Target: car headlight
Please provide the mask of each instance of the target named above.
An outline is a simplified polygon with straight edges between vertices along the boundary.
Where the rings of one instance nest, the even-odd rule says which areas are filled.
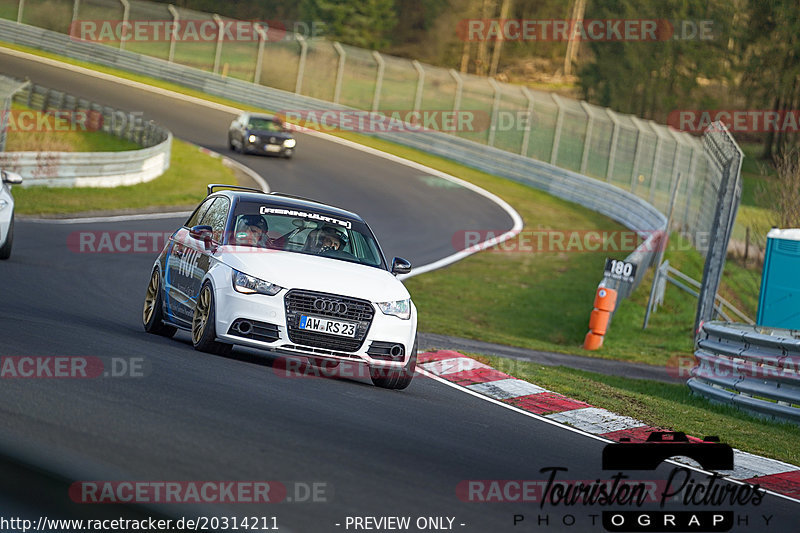
[[[232,276],[233,288],[238,292],[248,294],[262,294],[272,296],[276,295],[283,288],[275,284],[248,275],[236,270],[232,270]]]
[[[294,148],[296,145],[296,140],[294,139],[286,139],[283,143],[284,147],[289,148]]]
[[[6,208],[9,204],[10,203],[3,199],[0,199],[0,211],[1,211]]]
[[[248,141],[251,143],[255,143],[258,139],[259,138],[255,135],[252,134],[248,136]]]
[[[384,314],[396,316],[404,320],[410,319],[411,313],[411,306],[410,299],[404,299],[406,300],[401,300],[389,302],[381,302],[377,303],[378,307]]]

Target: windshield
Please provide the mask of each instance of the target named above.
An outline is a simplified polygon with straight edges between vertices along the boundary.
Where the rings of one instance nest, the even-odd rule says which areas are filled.
[[[323,257],[362,264],[385,269],[385,263],[376,240],[368,226],[362,222],[330,216],[311,211],[278,207],[261,202],[239,201],[230,222],[230,229],[227,234],[228,244],[256,248],[272,249]]]
[[[257,130],[271,131],[275,132],[279,132],[283,131],[282,124],[271,119],[260,118],[256,117],[251,117],[248,124],[248,129]]]

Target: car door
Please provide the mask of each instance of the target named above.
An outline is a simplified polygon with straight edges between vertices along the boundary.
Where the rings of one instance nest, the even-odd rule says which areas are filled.
[[[185,326],[186,315],[185,311],[186,301],[189,297],[187,293],[187,280],[184,274],[187,257],[190,251],[189,242],[189,232],[190,228],[201,224],[204,215],[215,201],[217,197],[211,197],[203,201],[189,218],[182,228],[175,232],[170,238],[170,247],[167,253],[164,268],[165,306],[169,320]]]
[[[184,253],[176,266],[177,281],[180,285],[180,290],[183,296],[181,300],[182,304],[178,313],[181,319],[190,324],[192,320],[197,299],[204,277],[214,263],[214,252],[218,246],[222,244],[225,226],[228,216],[230,205],[229,199],[225,197],[217,197],[202,217],[199,224],[212,227],[212,240],[208,246],[203,240],[193,238],[187,230],[183,244]]]

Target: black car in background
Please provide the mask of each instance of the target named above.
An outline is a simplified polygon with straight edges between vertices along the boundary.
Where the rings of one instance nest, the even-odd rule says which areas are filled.
[[[228,144],[230,149],[242,153],[251,153],[271,155],[278,155],[290,159],[294,153],[296,142],[292,134],[284,125],[280,118],[270,115],[245,112],[238,116],[230,125],[228,135]]]

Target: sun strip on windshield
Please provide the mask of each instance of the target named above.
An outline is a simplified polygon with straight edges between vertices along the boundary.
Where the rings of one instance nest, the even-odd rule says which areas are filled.
[[[261,206],[259,210],[259,214],[272,214],[306,218],[324,222],[337,224],[347,229],[351,229],[351,222],[330,217],[316,213],[307,212],[288,209],[265,207],[267,206]]]

